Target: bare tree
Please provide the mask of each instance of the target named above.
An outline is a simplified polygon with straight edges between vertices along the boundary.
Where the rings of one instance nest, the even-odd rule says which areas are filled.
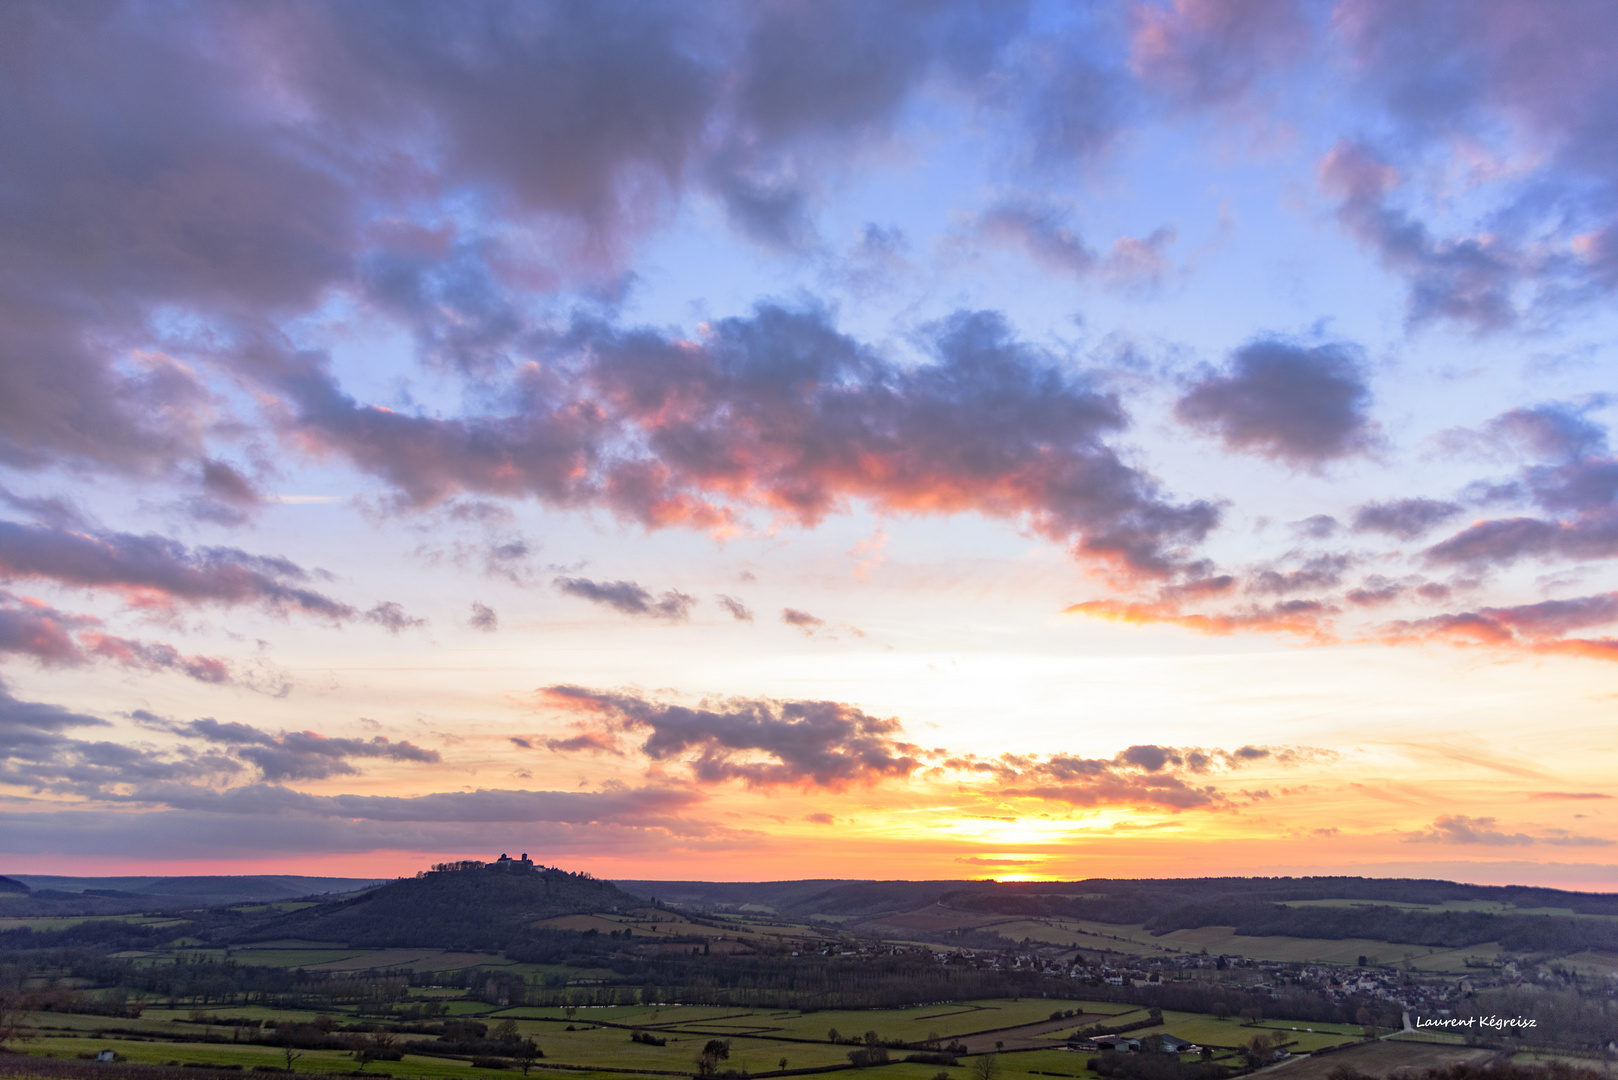
[[[4,1049],[9,1042],[28,1038],[22,1030],[27,1003],[20,992],[10,989],[2,989],[0,993],[0,1049]]]
[[[973,1059],[969,1069],[969,1076],[974,1080],[997,1080],[1001,1073],[1001,1066],[998,1060],[998,1054],[986,1054]]]

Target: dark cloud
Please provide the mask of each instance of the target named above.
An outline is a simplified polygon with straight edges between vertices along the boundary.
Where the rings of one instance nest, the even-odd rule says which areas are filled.
[[[1603,454],[1607,448],[1607,433],[1604,427],[1590,420],[1586,414],[1592,408],[1606,403],[1604,397],[1581,403],[1552,402],[1512,409],[1492,419],[1485,427],[1489,434],[1518,444],[1537,456],[1545,459],[1567,461]]]
[[[8,267],[0,294],[0,460],[30,468],[64,460],[120,473],[156,473],[182,461],[204,459],[204,430],[216,405],[198,372],[164,354],[152,321],[161,310],[221,316],[282,311],[310,304],[347,266],[356,202],[317,149],[256,96],[241,75],[245,12],[113,4],[78,10],[26,5],[8,8],[0,35],[13,44],[0,95],[0,119],[16,157],[0,219],[0,262]]]
[[[801,630],[807,634],[811,634],[825,625],[825,620],[803,611],[791,608],[784,608],[781,615],[781,622]]]
[[[1288,570],[1265,568],[1252,573],[1247,585],[1247,591],[1259,594],[1281,595],[1301,591],[1323,591],[1334,587],[1340,582],[1344,572],[1354,561],[1352,557],[1344,554],[1320,554],[1304,560],[1302,566]]]
[[[19,854],[72,850],[89,855],[138,853],[147,857],[221,857],[246,851],[288,854],[360,852],[382,850],[484,851],[493,837],[513,836],[494,847],[572,850],[582,855],[608,847],[652,853],[677,842],[732,844],[745,841],[745,834],[722,828],[692,815],[704,796],[685,787],[647,786],[596,793],[485,789],[414,796],[310,795],[273,784],[249,784],[219,790],[188,784],[152,782],[124,797],[126,803],[151,809],[119,814],[41,805],[5,815],[0,828],[8,838],[7,851]]]
[[[1609,456],[1606,430],[1586,417],[1587,411],[1606,402],[1599,397],[1579,404],[1552,402],[1512,410],[1491,420],[1484,429],[1490,436],[1515,443],[1545,462],[1527,466],[1507,490],[1512,500],[1528,499],[1553,518],[1521,517],[1479,520],[1466,529],[1424,550],[1423,557],[1433,565],[1505,566],[1524,558],[1600,559],[1618,555],[1618,459]]]
[[[743,602],[727,595],[721,594],[716,597],[716,602],[723,608],[737,621],[754,622],[754,614]]]
[[[1122,461],[1103,440],[1127,422],[1116,400],[1065,371],[1055,358],[1018,341],[998,313],[959,313],[926,329],[932,363],[902,367],[837,331],[821,308],[795,310],[767,304],[748,317],[717,320],[699,346],[649,330],[624,330],[588,321],[575,326],[569,347],[584,350],[583,385],[594,389],[590,400],[578,398],[557,372],[532,364],[517,378],[517,413],[443,420],[357,404],[338,389],[324,368],[270,349],[263,355],[296,408],[288,433],[341,454],[387,480],[410,501],[424,506],[466,491],[512,496],[528,494],[561,506],[600,505],[644,526],[730,529],[737,509],[756,508],[807,527],[861,499],[886,511],[937,514],[971,511],[1024,521],[1049,538],[1073,542],[1078,554],[1111,561],[1135,573],[1163,574],[1177,565],[1179,547],[1200,541],[1218,520],[1209,502],[1171,503],[1148,475]]]
[[[0,684],[0,751],[9,756],[19,751],[29,751],[56,745],[64,731],[79,728],[108,726],[106,721],[96,717],[75,713],[55,705],[22,701],[13,696]]]
[[[1341,528],[1340,524],[1333,515],[1319,514],[1292,523],[1292,527],[1299,535],[1313,539],[1327,539],[1337,534]]]
[[[376,604],[363,615],[364,620],[381,627],[391,634],[396,635],[407,629],[416,628],[426,625],[427,619],[409,616],[398,602],[387,601]]]
[[[1462,513],[1463,507],[1454,503],[1423,498],[1405,498],[1364,504],[1355,509],[1351,527],[1357,532],[1377,532],[1403,540],[1415,539],[1436,526]]]
[[[607,733],[596,731],[587,731],[577,735],[562,739],[552,738],[545,741],[546,748],[559,753],[574,753],[581,752],[606,753],[622,757],[622,751],[613,737]]]
[[[695,598],[675,590],[668,590],[655,599],[649,591],[636,583],[627,581],[597,582],[583,578],[558,577],[554,583],[561,591],[613,609],[627,615],[651,617],[678,623],[687,620]]]
[[[468,621],[468,626],[486,632],[494,632],[498,630],[498,615],[494,609],[475,600],[471,605],[471,614]]]
[[[1348,603],[1361,607],[1374,607],[1394,602],[1407,594],[1410,590],[1410,583],[1389,579],[1381,575],[1369,575],[1359,586],[1347,591],[1344,595]]]
[[[901,725],[897,720],[872,717],[851,706],[831,701],[777,701],[731,699],[712,707],[692,708],[660,704],[630,694],[601,692],[567,686],[552,686],[541,692],[550,705],[586,714],[599,731],[647,736],[638,749],[655,763],[678,762],[688,767],[695,778],[705,782],[740,780],[750,786],[802,785],[838,789],[854,784],[906,777],[920,767],[920,748],[899,739]]]
[[[257,556],[234,548],[212,547],[191,549],[166,537],[115,532],[92,532],[0,521],[0,579],[36,578],[50,580],[62,585],[112,591],[141,606],[186,603],[255,604],[277,612],[293,610],[334,620],[354,617],[355,610],[303,585],[312,575],[285,558]]]
[[[35,522],[59,528],[79,529],[89,527],[89,521],[82,511],[69,500],[57,496],[37,497],[19,495],[0,485],[0,502],[33,518]]]
[[[358,772],[349,761],[358,757],[437,764],[441,759],[439,752],[424,749],[406,741],[394,742],[380,735],[371,739],[329,738],[311,731],[270,733],[250,725],[233,721],[222,723],[211,718],[203,718],[182,724],[170,725],[170,729],[179,734],[230,747],[232,754],[258,768],[266,781],[321,779],[336,775],[351,775]]]
[[[1231,449],[1311,467],[1367,449],[1374,439],[1366,410],[1371,396],[1353,351],[1342,344],[1307,347],[1276,340],[1260,340],[1235,351],[1228,371],[1209,375],[1194,385],[1175,405],[1179,420],[1218,437]]]
[[[109,727],[106,721],[49,704],[20,701],[0,685],[0,782],[39,791],[97,797],[116,793],[134,784],[169,783],[226,778],[241,771],[242,765],[227,755],[210,752],[199,754],[183,748],[172,754],[105,741],[87,741],[70,736],[69,730]]]
[[[1332,753],[1293,747],[1278,748],[1245,746],[1235,751],[1140,744],[1126,748],[1110,759],[1083,758],[1059,753],[1044,757],[1006,753],[990,759],[966,754],[941,760],[937,768],[994,779],[996,796],[1033,798],[1075,806],[1121,805],[1164,808],[1176,811],[1228,806],[1228,799],[1217,787],[1198,779],[1215,770],[1239,770],[1257,760],[1288,766],[1304,760],[1331,758]]]
[[[1544,835],[1536,837],[1523,832],[1507,832],[1497,826],[1497,819],[1493,817],[1471,817],[1464,815],[1446,815],[1436,818],[1429,828],[1407,834],[1404,838],[1406,842],[1430,842],[1461,845],[1502,846],[1524,846],[1543,844],[1559,846],[1611,846],[1616,842],[1603,838],[1573,835],[1561,830],[1544,830]]]
[[[1431,546],[1422,553],[1424,559],[1431,565],[1507,565],[1525,557],[1586,559],[1618,556],[1618,507],[1582,514],[1571,523],[1523,517],[1481,521],[1445,540]]]
[[[199,477],[201,493],[186,501],[185,508],[196,519],[227,525],[241,525],[262,505],[262,496],[248,479],[228,463],[214,459],[204,459]]]

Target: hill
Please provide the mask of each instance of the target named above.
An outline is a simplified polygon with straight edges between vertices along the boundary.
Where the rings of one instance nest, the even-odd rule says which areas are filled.
[[[401,879],[347,899],[312,907],[258,924],[240,938],[243,942],[282,939],[341,942],[353,947],[428,947],[458,950],[498,950],[536,936],[531,924],[541,919],[570,914],[629,911],[646,905],[611,883],[584,874],[537,866],[528,860],[503,860],[487,864],[472,862],[443,865],[408,879]]]
[[[1275,878],[1093,879],[1067,882],[921,881],[826,881],[731,883],[623,881],[628,892],[681,906],[733,912],[761,911],[795,920],[833,919],[843,929],[859,933],[895,934],[988,928],[1008,920],[1069,920],[1142,927],[1156,935],[1205,927],[1232,927],[1241,936],[1283,936],[1331,940],[1358,938],[1451,949],[1490,942],[1518,951],[1563,952],[1590,949],[1618,952],[1618,896],[1519,886],[1480,886],[1435,880],[1338,877]]]
[[[259,875],[83,877],[17,874],[0,880],[0,916],[111,915],[138,912],[191,910],[227,904],[264,903],[346,894],[381,884],[383,879],[311,877],[288,875]]]

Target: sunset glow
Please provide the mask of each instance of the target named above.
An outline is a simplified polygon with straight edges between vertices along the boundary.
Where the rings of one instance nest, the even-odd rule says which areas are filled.
[[[407,875],[433,862],[513,852],[608,879],[1074,878],[1336,874],[1618,889],[1618,458],[1612,446],[1618,349],[1617,8],[1497,0],[1462,18],[1427,0],[1122,0],[1115,4],[629,3],[284,3],[7,7],[0,245],[0,873]]]

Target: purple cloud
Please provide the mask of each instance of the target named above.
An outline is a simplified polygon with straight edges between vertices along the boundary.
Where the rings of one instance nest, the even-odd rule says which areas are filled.
[[[562,592],[608,607],[627,615],[652,617],[673,622],[685,622],[696,599],[676,590],[668,590],[655,599],[650,592],[638,584],[626,581],[598,582],[583,578],[558,577],[554,583]]]
[[[1231,449],[1310,467],[1366,450],[1374,440],[1366,409],[1371,398],[1353,351],[1341,345],[1307,347],[1276,340],[1260,340],[1237,350],[1227,371],[1211,374],[1196,383],[1177,403],[1174,411],[1181,421],[1218,437]]]
[[[311,575],[288,559],[253,555],[235,548],[214,547],[191,549],[166,537],[115,532],[92,532],[0,521],[0,580],[47,579],[66,586],[115,591],[137,605],[167,606],[176,603],[255,604],[277,612],[293,610],[334,620],[354,617],[354,609],[302,585]]]
[[[739,780],[752,787],[807,786],[837,789],[907,776],[920,767],[919,748],[897,738],[902,727],[897,720],[872,717],[849,705],[826,701],[772,701],[732,699],[714,707],[691,708],[659,704],[631,694],[599,692],[571,686],[552,686],[540,691],[546,704],[584,714],[605,732],[644,733],[646,737],[639,750],[654,762],[682,761],[699,781],[712,782]]]

